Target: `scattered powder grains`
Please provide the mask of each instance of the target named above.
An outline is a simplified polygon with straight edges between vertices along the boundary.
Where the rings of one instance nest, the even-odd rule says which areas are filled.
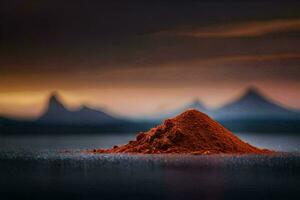
[[[130,141],[128,144],[120,146],[115,146],[111,149],[96,149],[92,151],[95,153],[132,153],[155,154],[169,153],[174,154],[217,154],[221,153],[230,154],[252,154],[269,153],[272,151],[257,148],[241,140],[228,130],[205,114],[193,109],[186,111],[174,118],[165,120],[163,124],[151,129],[147,132],[141,133],[137,136],[135,141]]]

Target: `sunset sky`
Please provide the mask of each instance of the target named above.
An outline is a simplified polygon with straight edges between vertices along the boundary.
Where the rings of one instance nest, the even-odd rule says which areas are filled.
[[[58,91],[63,101],[71,108],[84,104],[94,107],[104,108],[116,114],[134,116],[158,113],[175,108],[198,98],[208,107],[215,108],[237,97],[249,86],[257,86],[267,95],[286,106],[300,109],[300,0],[270,1],[257,0],[247,1],[219,1],[213,0],[205,1],[151,1],[147,3],[140,1],[115,1],[78,0],[66,1],[44,0],[12,0],[0,2],[0,114],[15,116],[37,116],[42,112],[49,94],[53,91]]]

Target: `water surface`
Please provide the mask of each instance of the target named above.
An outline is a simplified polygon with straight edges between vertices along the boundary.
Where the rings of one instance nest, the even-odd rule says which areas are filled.
[[[110,134],[108,133],[99,135],[95,134],[81,134],[51,135],[21,135],[23,136],[15,135],[10,136],[8,135],[0,135],[0,151],[29,152],[43,151],[47,150],[84,149],[105,148],[109,148],[115,145],[126,144],[129,140],[133,140],[135,138],[135,134],[131,133],[115,134]],[[277,133],[275,134],[243,133],[237,134],[240,138],[253,145],[263,148],[267,148],[278,151],[299,152],[300,150],[300,134],[283,134]]]
[[[67,135],[53,136],[49,135],[37,136],[0,136],[0,199],[73,199],[117,199],[136,199],[140,200],[147,199],[223,199],[227,200],[238,199],[283,199],[300,199],[300,170],[299,137],[292,135],[275,134],[271,135],[248,134],[238,134],[251,144],[276,150],[294,152],[269,156],[263,155],[222,155],[202,156],[180,155],[122,155],[92,154],[82,153],[82,149],[108,148],[116,144],[123,144],[134,138],[134,134],[110,135]]]

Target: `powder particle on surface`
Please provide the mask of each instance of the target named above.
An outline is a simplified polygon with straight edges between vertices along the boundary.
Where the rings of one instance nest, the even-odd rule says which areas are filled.
[[[205,114],[193,109],[184,112],[174,118],[165,120],[163,124],[151,129],[147,132],[143,132],[137,135],[135,141],[130,141],[127,145],[115,146],[111,149],[96,149],[92,151],[95,153],[131,153],[154,154],[192,154],[196,155],[217,154],[223,153],[226,154],[254,154],[269,153],[272,151],[257,148],[249,144],[244,142],[228,130]]]

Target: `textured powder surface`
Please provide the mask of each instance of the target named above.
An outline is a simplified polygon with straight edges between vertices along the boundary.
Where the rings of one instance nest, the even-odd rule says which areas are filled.
[[[184,154],[217,154],[221,153],[228,154],[252,154],[269,153],[272,151],[257,148],[241,140],[228,130],[205,114],[193,109],[186,111],[174,118],[165,120],[163,124],[151,129],[147,132],[143,132],[138,135],[137,136],[135,141],[129,141],[129,143],[121,146],[115,146],[111,149],[96,149],[92,151],[95,153],[132,153],[155,154],[169,153]]]

